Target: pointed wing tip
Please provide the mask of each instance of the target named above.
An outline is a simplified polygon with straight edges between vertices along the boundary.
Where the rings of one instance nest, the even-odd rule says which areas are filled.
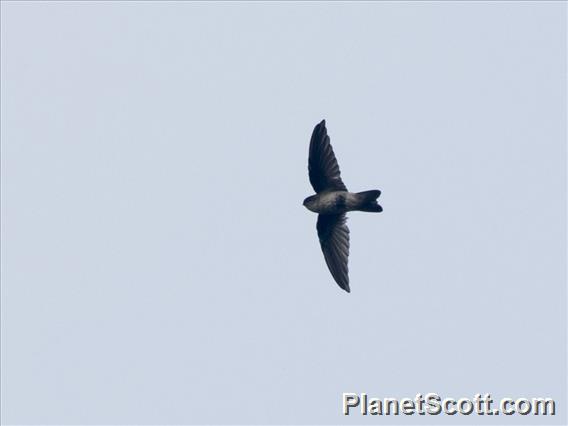
[[[345,288],[342,289],[344,290],[348,293],[350,293],[350,288],[348,284]]]

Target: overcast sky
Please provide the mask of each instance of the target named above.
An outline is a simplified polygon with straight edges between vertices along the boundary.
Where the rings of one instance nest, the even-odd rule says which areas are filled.
[[[366,3],[2,2],[1,88],[2,184],[2,423],[7,424],[410,424],[566,424],[566,2]],[[382,189],[383,214],[351,213],[350,295],[338,288],[325,265],[315,230],[316,216],[301,205],[312,192],[307,175],[308,142],[314,125],[325,118],[346,186],[351,190]],[[374,397],[410,397],[431,392],[456,399],[489,392],[495,397],[553,397],[558,402],[556,417],[403,416],[383,418],[341,415],[341,392],[365,392]]]

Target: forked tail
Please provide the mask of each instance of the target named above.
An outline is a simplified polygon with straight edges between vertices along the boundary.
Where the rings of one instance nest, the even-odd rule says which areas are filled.
[[[380,196],[381,192],[380,190],[371,190],[367,191],[363,191],[356,194],[360,196],[361,202],[361,207],[358,208],[358,210],[366,212],[382,212],[382,208],[377,202],[378,197]]]

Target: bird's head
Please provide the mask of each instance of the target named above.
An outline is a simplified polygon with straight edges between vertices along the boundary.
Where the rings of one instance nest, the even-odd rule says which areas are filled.
[[[309,197],[308,196],[305,200],[304,198],[303,204],[306,208],[312,211],[313,211],[314,205],[316,200],[316,196],[314,195]]]

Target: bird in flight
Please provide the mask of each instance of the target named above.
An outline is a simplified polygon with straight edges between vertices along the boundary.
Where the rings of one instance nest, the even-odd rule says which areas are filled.
[[[346,211],[382,212],[382,207],[376,202],[381,193],[379,190],[373,190],[354,193],[348,191],[340,176],[340,170],[327,133],[325,119],[314,127],[310,143],[308,166],[310,182],[316,193],[304,200],[303,205],[312,212],[318,213],[317,226],[317,232],[326,263],[334,279],[341,288],[349,293],[350,291],[348,272],[349,238],[349,230],[346,224]]]

